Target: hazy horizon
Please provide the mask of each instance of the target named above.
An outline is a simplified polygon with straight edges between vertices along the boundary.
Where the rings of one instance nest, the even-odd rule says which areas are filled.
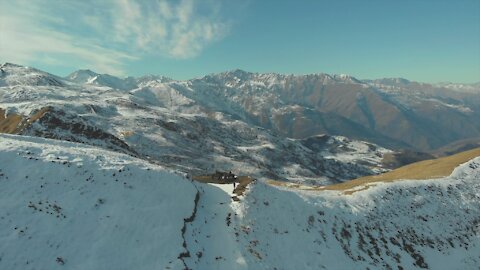
[[[69,2],[53,0],[35,1],[0,1],[0,57],[2,61],[35,67],[60,76],[65,76],[78,69],[88,69],[121,77],[154,74],[184,80],[236,69],[252,72],[302,75],[316,73],[347,74],[359,79],[399,78],[428,83],[450,82],[459,83],[476,83],[480,81],[480,2],[472,0],[459,1],[405,1],[399,2],[369,1],[367,5],[354,0],[305,2],[289,1],[249,1],[242,3],[231,1],[135,1]]]

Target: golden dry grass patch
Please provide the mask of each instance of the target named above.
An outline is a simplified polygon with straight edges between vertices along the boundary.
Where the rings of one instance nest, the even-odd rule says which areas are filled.
[[[2,133],[15,134],[20,124],[23,120],[23,118],[19,115],[15,114],[11,114],[7,116],[5,114],[5,110],[1,109],[0,110],[0,133]]]

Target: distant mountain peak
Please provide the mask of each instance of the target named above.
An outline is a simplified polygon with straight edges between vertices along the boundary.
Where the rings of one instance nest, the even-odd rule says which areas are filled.
[[[71,74],[86,74],[95,75],[99,75],[99,74],[89,69],[80,69],[76,71]]]
[[[9,85],[9,86],[18,85],[43,86],[63,86],[64,84],[63,79],[57,76],[51,74],[31,67],[11,63],[3,63],[0,67],[0,86]]]
[[[231,70],[230,73],[237,75],[245,75],[252,74],[254,73],[250,72],[240,69],[236,68],[238,69]]]
[[[248,79],[253,75],[256,73],[249,72],[241,69],[233,69],[235,70],[228,71],[221,73],[221,75],[229,77],[235,77],[239,79]]]
[[[149,74],[137,78],[129,77],[126,79],[131,79],[136,80],[139,85],[143,83],[143,84],[147,83],[152,82],[164,83],[174,81],[172,78],[160,75]]]
[[[352,76],[347,74],[335,74],[337,75],[333,75],[333,78],[337,80],[340,80],[345,82],[356,83],[363,84],[363,82]]]
[[[374,80],[376,82],[388,84],[391,84],[404,85],[412,83],[410,80],[404,78],[398,77],[394,78],[385,78]]]
[[[90,81],[96,77],[101,75],[89,69],[81,69],[76,71],[75,71],[70,74],[67,77],[66,75],[66,79],[79,83],[86,83]]]
[[[103,86],[107,86],[116,89],[127,90],[132,89],[136,87],[136,83],[130,78],[123,79],[107,74],[100,74],[93,71],[89,69],[81,69],[72,73],[64,78],[68,80],[76,83],[85,84],[89,84]]]

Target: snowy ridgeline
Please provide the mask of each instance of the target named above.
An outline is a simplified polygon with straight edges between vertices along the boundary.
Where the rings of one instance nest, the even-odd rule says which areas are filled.
[[[0,135],[0,247],[0,269],[185,269],[319,269],[477,269],[480,264],[480,157],[457,168],[451,176],[440,180],[408,181],[380,185],[347,196],[333,191],[309,192],[273,187],[258,181],[251,185],[240,202],[232,202],[230,197],[231,187],[194,183],[162,168],[125,155],[76,144],[23,136]]]

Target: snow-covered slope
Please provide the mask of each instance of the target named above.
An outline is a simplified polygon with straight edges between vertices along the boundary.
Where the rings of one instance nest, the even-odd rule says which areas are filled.
[[[409,180],[381,184],[348,195],[335,191],[305,191],[271,186],[262,181],[252,183],[240,201],[231,201],[231,185],[212,185],[193,182],[160,167],[126,155],[78,144],[25,136],[0,135],[0,240],[0,269],[279,269],[477,269],[480,262],[480,157],[459,166],[448,178],[417,181]]]
[[[334,191],[301,191],[293,189],[273,187],[260,181],[253,183],[244,200],[240,202],[230,202],[228,196],[222,196],[210,189],[205,190],[200,186],[201,194],[196,218],[187,231],[187,242],[193,255],[186,262],[194,269],[456,269],[477,269],[480,264],[480,180],[480,157],[458,167],[451,176],[445,178],[419,181],[407,180],[383,184],[349,195]]]
[[[345,195],[334,192],[299,192],[283,189],[273,189],[269,186],[259,183],[250,192],[243,206],[244,216],[237,229],[249,231],[239,238],[243,245],[250,248],[251,253],[258,255],[259,259],[253,261],[262,266],[257,268],[284,269],[477,269],[480,264],[480,157],[457,168],[451,176],[443,179],[420,181],[407,180],[378,186],[350,195]]]
[[[129,156],[77,144],[31,137],[0,135],[0,240],[0,269],[148,269],[172,267],[172,269],[183,269],[183,263],[178,257],[184,250],[181,229],[184,225],[184,219],[190,216],[194,208],[194,200],[197,190],[191,182],[183,177]]]

